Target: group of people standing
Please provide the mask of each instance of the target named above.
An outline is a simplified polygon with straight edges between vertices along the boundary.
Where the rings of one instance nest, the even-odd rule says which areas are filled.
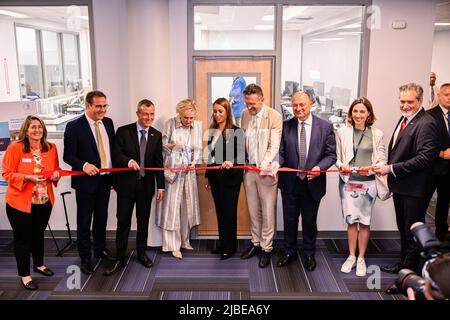
[[[224,261],[235,254],[237,238],[237,211],[240,188],[243,181],[250,217],[251,245],[240,254],[244,260],[259,254],[259,268],[267,267],[271,262],[276,224],[277,193],[281,189],[284,229],[284,252],[275,265],[281,268],[299,258],[297,238],[300,213],[302,218],[303,244],[303,263],[306,270],[313,271],[317,264],[315,259],[318,209],[326,190],[326,170],[335,165],[340,169],[339,190],[344,221],[347,225],[349,254],[340,271],[348,274],[355,266],[358,277],[366,275],[365,253],[369,239],[372,208],[376,198],[386,199],[393,193],[397,224],[401,238],[401,261],[393,266],[381,267],[385,272],[398,272],[402,267],[417,268],[420,255],[408,229],[414,222],[424,221],[427,206],[437,185],[440,215],[439,236],[447,234],[446,216],[441,212],[448,212],[449,196],[448,192],[450,148],[449,124],[450,84],[442,85],[438,94],[440,105],[426,112],[422,106],[423,90],[418,84],[411,83],[400,87],[399,103],[402,116],[386,149],[383,133],[373,125],[376,119],[373,106],[367,98],[357,98],[349,108],[346,126],[334,132],[332,124],[312,114],[313,101],[307,92],[297,92],[292,97],[293,118],[283,123],[280,113],[264,104],[262,88],[251,83],[242,91],[246,108],[242,114],[240,129],[235,123],[230,102],[223,97],[214,101],[205,157],[203,153],[201,123],[195,120],[197,109],[194,101],[186,99],[177,103],[177,116],[166,121],[162,133],[152,127],[155,116],[155,105],[146,98],[137,104],[137,121],[115,131],[112,120],[105,116],[108,107],[105,94],[97,90],[86,94],[86,114],[68,124],[64,136],[64,161],[77,171],[83,171],[86,175],[72,176],[72,186],[76,191],[77,215],[77,241],[82,273],[91,274],[94,270],[91,258],[91,223],[94,257],[114,261],[104,275],[114,274],[126,265],[127,249],[133,209],[136,205],[137,228],[136,243],[137,260],[148,269],[154,264],[146,254],[151,203],[156,192],[156,223],[162,230],[162,250],[181,260],[182,250],[193,250],[190,241],[190,230],[201,223],[196,171],[192,170],[206,158],[208,165],[221,168],[206,171],[204,187],[212,193],[216,209],[219,233],[219,246],[213,250]],[[14,231],[15,252],[22,285],[29,290],[38,289],[29,273],[30,251],[33,256],[33,270],[49,276],[54,274],[43,262],[43,235],[54,200],[52,187],[59,179],[56,146],[47,142],[45,126],[38,117],[28,117],[22,126],[18,142],[9,145],[3,161],[3,175],[9,184],[6,199],[8,216]],[[105,244],[107,214],[111,187],[117,191],[116,257],[112,257]],[[110,173],[99,170],[114,167],[132,170]],[[251,165],[259,170],[237,170],[236,165]],[[300,170],[295,172],[279,171],[280,166]],[[167,169],[151,171],[141,169],[149,167]],[[39,172],[53,172],[48,179]]]

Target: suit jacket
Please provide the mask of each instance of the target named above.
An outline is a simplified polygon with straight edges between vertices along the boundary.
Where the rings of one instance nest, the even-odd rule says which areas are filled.
[[[263,168],[275,161],[277,157],[279,149],[282,129],[282,117],[279,112],[265,105],[264,104],[264,109],[258,132],[258,150],[259,150],[257,167]],[[249,127],[252,116],[246,108],[242,114],[241,122],[242,128],[247,136],[247,130]]]
[[[388,149],[388,164],[393,166],[394,176],[391,172],[388,176],[388,184],[389,188],[394,194],[405,195],[416,197],[425,197],[431,188],[432,184],[432,167],[438,153],[438,150],[435,142],[437,138],[436,134],[437,130],[434,119],[422,109],[421,109],[400,134],[397,141],[393,147],[395,131],[390,141]],[[396,127],[401,123],[401,117]]]
[[[140,161],[140,150],[139,146],[136,122],[129,124],[121,127],[117,129],[113,150],[113,154],[112,159],[114,166],[119,168],[123,167],[127,168],[128,164],[131,159],[135,160],[139,165]],[[147,143],[145,155],[145,167],[156,167],[163,168],[162,143],[162,136],[160,132],[152,127],[148,129]],[[138,181],[139,177],[139,171],[127,171],[123,172],[117,172],[114,185],[115,189],[118,193],[127,193],[131,192]],[[155,194],[155,178],[157,189],[164,189],[164,176],[163,171],[145,171],[144,181],[146,193],[151,197]]]
[[[436,143],[439,151],[443,151],[450,147],[450,139],[442,112],[442,110],[439,105],[426,111],[428,114],[433,117],[437,127],[437,138]],[[433,171],[434,175],[441,176],[446,175],[449,171],[450,160],[443,159],[438,156],[434,164]]]
[[[213,166],[220,165],[226,161],[230,161],[235,165],[245,165],[245,157],[244,132],[238,127],[233,125],[233,128],[229,130],[228,134],[230,135],[226,140],[222,133],[216,138],[217,140],[212,148],[212,146],[214,135],[211,135],[208,139],[208,148],[209,152],[208,157],[208,166]],[[225,184],[225,185],[230,186],[240,185],[243,179],[243,171],[239,169],[223,169],[221,170],[205,171],[205,177],[211,180],[215,180]]]
[[[25,175],[37,174],[34,171],[36,164],[34,160],[32,151],[27,153],[23,152],[23,142],[13,142],[8,147],[4,155],[2,163],[2,174],[8,185],[5,198],[6,202],[12,207],[20,211],[30,213],[32,205],[32,194],[35,184],[29,181],[25,181]],[[51,171],[59,170],[58,156],[57,152],[56,145],[50,143],[51,148],[45,152],[41,151],[43,171]],[[52,185],[57,185],[57,182],[52,182],[49,178],[44,182],[46,183],[48,195],[53,207],[54,204],[54,194]]]
[[[64,135],[64,146],[63,161],[72,166],[72,170],[79,171],[83,171],[83,166],[87,161],[99,168],[101,167],[101,161],[96,142],[88,121],[85,114],[84,115],[68,123]],[[92,176],[84,175],[76,176],[72,176],[71,185],[74,189],[89,193],[93,193],[97,191],[98,186],[100,182],[100,175],[99,174]],[[108,135],[110,148],[110,153],[112,148],[114,140],[114,127],[113,122],[109,117],[104,117],[102,121]],[[112,185],[112,179],[113,175],[109,174],[109,181]]]
[[[336,142],[332,124],[322,119],[312,115],[312,123],[311,134],[307,156],[306,165],[306,170],[310,170],[317,165],[322,171],[327,169],[336,163]],[[298,168],[299,157],[298,128],[298,119],[294,117],[284,123],[279,155],[280,163],[280,167]],[[309,191],[314,199],[318,201],[326,194],[326,174],[323,173],[308,182]],[[282,192],[288,193],[293,192],[295,182],[296,184],[296,172],[280,172],[278,185]]]

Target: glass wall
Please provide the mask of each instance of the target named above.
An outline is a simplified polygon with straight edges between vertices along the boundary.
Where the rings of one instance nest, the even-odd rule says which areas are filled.
[[[40,56],[38,53],[38,48],[37,33],[34,29],[21,27],[16,28],[18,65],[19,71],[20,99],[34,100],[44,96],[43,87],[43,83],[40,60]]]
[[[293,116],[290,101],[292,93],[300,90],[307,91],[312,95],[314,102],[313,113],[333,123],[336,129],[344,123],[349,105],[359,94],[360,65],[362,32],[363,6],[283,6],[283,14],[281,92],[281,106],[285,120]]]
[[[36,101],[38,113],[44,120],[49,131],[63,131],[67,122],[84,113],[84,95],[92,89],[92,79],[88,6],[0,6],[0,36],[1,40],[0,51],[5,71],[4,76],[0,82],[0,89],[4,86],[6,90],[0,90],[0,102],[29,101]]]
[[[242,6],[220,5],[210,5],[206,6],[194,6],[194,46],[195,50],[274,50],[274,6]]]

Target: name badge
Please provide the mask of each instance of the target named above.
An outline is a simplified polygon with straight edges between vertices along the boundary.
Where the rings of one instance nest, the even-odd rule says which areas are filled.
[[[32,159],[28,158],[23,158],[22,161],[24,163],[31,163],[32,161]]]

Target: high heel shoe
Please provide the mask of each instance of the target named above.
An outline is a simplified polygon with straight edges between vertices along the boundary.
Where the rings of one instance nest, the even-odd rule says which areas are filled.
[[[182,259],[182,254],[179,250],[177,251],[172,251],[172,254],[175,258]]]

